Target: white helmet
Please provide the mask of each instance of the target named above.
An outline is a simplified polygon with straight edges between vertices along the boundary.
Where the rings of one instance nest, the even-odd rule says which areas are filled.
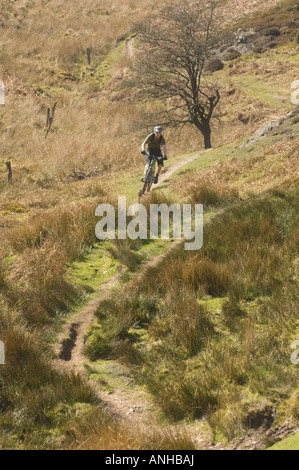
[[[162,133],[163,129],[161,126],[157,126],[154,128],[154,132],[157,132]]]

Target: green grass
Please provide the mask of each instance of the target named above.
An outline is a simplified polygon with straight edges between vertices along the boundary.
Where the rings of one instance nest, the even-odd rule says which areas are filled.
[[[296,223],[294,217],[298,200],[294,191],[281,191],[280,195],[270,193],[262,197],[236,204],[214,215],[205,228],[205,244],[200,253],[185,254],[182,247],[168,255],[158,267],[153,267],[146,272],[141,282],[102,305],[98,311],[99,325],[90,330],[88,354],[93,359],[112,355],[133,364],[136,373],[156,399],[169,419],[197,418],[207,413],[216,440],[221,436],[228,440],[245,432],[255,420],[269,420],[269,410],[274,410],[277,394],[287,399],[294,386],[295,372],[289,363],[288,339],[294,325],[294,286],[286,281],[294,275],[292,265],[294,259]]]
[[[88,374],[89,378],[95,381],[102,389],[107,391],[112,394],[116,388],[123,387],[128,388],[128,393],[133,382],[133,378],[129,370],[122,365],[118,362],[113,360],[96,360],[91,366],[86,364],[85,369]]]
[[[293,435],[275,444],[267,449],[268,450],[299,450],[299,432],[298,432]]]
[[[112,49],[105,55],[101,57],[97,57],[94,65],[90,66],[82,65],[79,71],[80,79],[96,87],[96,89],[103,89],[112,77],[114,68],[123,55],[124,49],[126,45],[127,38],[119,42],[116,47]],[[86,62],[85,58],[81,61],[84,63],[83,60]]]
[[[124,172],[121,176],[113,177],[110,181],[111,184],[115,193],[122,195],[127,197],[127,205],[137,202],[138,196],[138,191],[142,188],[142,184],[141,179],[143,176],[143,172],[145,164],[145,158],[142,156],[140,156],[140,164],[138,170],[131,170],[127,172]],[[185,157],[193,154],[184,154],[171,157],[170,159],[165,162],[165,168],[167,168],[172,162],[176,162],[181,160]],[[162,183],[158,188],[162,188],[164,183]]]
[[[296,202],[287,191],[265,196],[260,205],[256,193],[247,204],[236,204],[224,213],[216,214],[211,230],[207,227],[207,245],[201,253],[184,258],[180,250],[174,250],[161,265],[146,272],[141,281],[134,284],[134,277],[147,262],[171,247],[171,241],[161,240],[118,246],[112,242],[94,243],[93,201],[77,213],[66,201],[84,202],[99,190],[90,181],[64,186],[56,183],[58,177],[47,158],[47,179],[37,174],[37,166],[29,163],[27,155],[26,168],[18,168],[17,159],[13,167],[16,185],[1,183],[4,193],[0,212],[9,228],[5,235],[11,249],[5,256],[0,272],[0,336],[7,346],[7,364],[0,369],[0,448],[30,448],[63,447],[65,438],[77,426],[91,422],[102,428],[106,418],[100,413],[101,404],[86,383],[74,375],[57,372],[51,365],[48,346],[62,324],[100,291],[116,272],[121,264],[125,267],[120,291],[113,292],[110,300],[99,307],[98,320],[86,334],[92,358],[109,357],[108,361],[98,360],[86,371],[101,387],[111,392],[119,386],[131,388],[133,378],[151,391],[169,419],[182,419],[206,416],[215,438],[228,440],[246,431],[251,418],[267,413],[267,407],[284,409],[286,416],[296,417],[295,405],[288,405],[295,383],[295,368],[289,369],[290,338],[297,339],[293,317],[295,309],[292,242],[294,213],[289,207]],[[61,104],[52,129],[54,138],[74,133],[73,121],[68,131],[61,123],[61,111],[68,101],[73,106],[86,95],[103,88],[120,65],[126,39],[121,39],[107,54],[93,55],[91,67],[87,67],[83,49],[76,58],[76,62],[57,65],[38,56],[31,56],[31,64],[37,64],[38,76],[20,75],[20,80],[30,84],[40,80],[36,109],[31,114],[40,113],[41,119],[49,98],[58,98]],[[222,121],[232,122],[238,106],[261,103],[266,115],[291,107],[289,83],[296,66],[295,42],[260,56],[246,55],[235,61],[236,73],[227,66],[213,77],[225,83],[227,78],[241,90],[241,100],[232,103]],[[177,171],[154,191],[158,201],[162,188],[167,197],[182,201],[180,194],[172,190],[172,183],[181,182],[181,178],[212,167],[217,162],[228,162],[232,156],[254,163],[254,156],[262,158],[268,146],[282,139],[281,135],[270,137],[246,150],[237,149],[247,130],[243,129],[237,142],[199,154],[197,159]],[[121,176],[109,177],[109,193],[126,195],[129,203],[136,202],[145,160],[140,156],[139,169]],[[239,186],[259,178],[267,180],[268,172],[257,165],[253,172],[220,174]],[[254,75],[252,60],[256,65],[275,70],[269,73]],[[2,121],[12,139],[16,130],[9,117]],[[57,69],[69,67],[77,82],[69,81]],[[285,128],[287,138],[296,136],[296,124]],[[298,446],[298,433],[282,445]],[[183,159],[185,154],[169,158],[165,166]],[[36,203],[34,186],[41,191],[39,206],[30,206]],[[286,66],[285,82],[281,85],[281,66]],[[129,372],[119,363],[120,359],[133,369]],[[88,163],[97,165],[99,156],[95,151],[95,158]],[[28,218],[31,209],[39,215],[34,219]],[[269,20],[268,13],[260,22],[263,27]],[[99,117],[107,103],[99,103]],[[104,161],[101,179],[109,166]],[[28,180],[19,180],[27,170]],[[9,15],[14,22],[13,10],[10,6]],[[25,140],[21,136],[21,157]],[[50,213],[50,204],[57,207]],[[281,156],[288,161],[287,152]],[[132,281],[131,290],[126,281]]]
[[[279,108],[288,109],[290,102],[290,95],[288,90],[283,90],[280,82],[275,83],[271,76],[262,80],[257,79],[256,75],[252,75],[246,74],[247,75],[235,76],[233,77],[233,81],[246,93],[248,97],[256,98],[266,104],[272,106]]]
[[[198,157],[192,161],[184,165],[176,171],[159,185],[159,189],[163,191],[166,189],[170,191],[170,196],[171,194],[174,196],[171,189],[171,183],[179,180],[183,176],[191,174],[196,171],[202,171],[207,168],[210,167],[219,161],[226,161],[230,156],[230,151],[234,149],[236,145],[236,143],[232,144],[229,144],[218,148],[218,147],[211,149],[207,151],[197,152],[180,156],[180,159],[192,154],[199,153]]]
[[[111,244],[111,241],[96,242],[91,249],[88,250],[84,257],[77,261],[68,264],[68,279],[73,283],[85,286],[89,292],[93,292],[96,294],[104,283],[108,281],[117,273],[117,269],[119,265],[118,261],[109,254],[108,248]]]

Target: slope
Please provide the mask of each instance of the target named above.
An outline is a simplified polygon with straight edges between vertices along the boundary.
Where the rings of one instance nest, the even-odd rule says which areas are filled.
[[[123,56],[133,31],[131,10],[125,2],[71,2],[67,12],[58,1],[50,0],[41,7],[38,2],[2,2],[1,77],[6,87],[7,105],[1,108],[1,127],[2,169],[0,201],[1,245],[0,279],[1,313],[0,334],[6,346],[7,364],[1,370],[1,446],[7,448],[49,448],[78,447],[92,434],[99,448],[134,448],[178,445],[182,449],[192,445],[192,439],[178,441],[173,433],[166,443],[158,432],[152,441],[137,439],[108,419],[105,407],[96,390],[80,376],[69,371],[54,369],[52,361],[52,344],[56,344],[66,322],[77,323],[76,315],[89,300],[93,301],[101,287],[120,266],[121,283],[130,280],[145,261],[163,253],[167,244],[115,246],[105,254],[95,245],[94,228],[96,221],[93,209],[102,202],[115,202],[117,194],[125,194],[135,202],[143,162],[138,151],[144,132],[136,133],[132,118],[146,112],[133,104],[124,103],[118,88],[124,69],[131,66],[131,57]],[[271,39],[264,51],[252,51],[232,60],[225,61],[223,70],[212,74],[222,85],[221,124],[214,124],[215,147],[211,152],[201,155],[161,184],[162,191],[153,191],[153,202],[188,201],[189,196],[207,205],[212,215],[239,201],[238,196],[258,207],[259,197],[265,197],[265,206],[272,207],[270,188],[275,191],[281,233],[291,237],[292,231],[289,202],[295,201],[291,192],[297,176],[298,124],[296,114],[260,141],[241,147],[263,123],[284,115],[295,106],[290,103],[291,83],[298,78],[298,46],[295,41],[296,22],[294,2],[287,1],[280,10],[269,10],[248,20],[246,27],[267,28],[271,14],[281,33],[275,40]],[[292,421],[297,415],[297,392],[288,393],[294,370],[290,373],[284,390],[274,383],[269,358],[256,376],[269,374],[270,391],[252,397],[252,407],[242,408],[248,397],[235,408],[226,405],[225,399],[208,424],[208,441],[231,438],[248,431],[248,422],[270,422],[274,416],[280,424],[290,419],[285,432],[294,430]],[[202,140],[189,128],[182,133],[166,129],[170,157],[166,167],[176,166],[186,157],[173,155],[198,152]],[[168,299],[156,298],[157,291],[148,298],[135,298],[138,315],[156,313],[156,302],[166,317],[148,326],[153,335],[169,333]],[[153,348],[148,360],[155,354],[155,339],[148,342],[148,331],[138,326],[129,330],[129,349],[117,352],[124,358],[137,347]],[[224,297],[209,297],[209,292],[204,304],[221,330],[221,315],[242,315],[238,308],[232,311],[230,304],[223,309]],[[226,367],[234,372],[232,389],[244,391],[244,383],[253,381],[244,371],[240,375],[229,361],[232,356],[228,353]],[[243,319],[247,342],[247,359],[251,361],[258,332]],[[131,2],[137,17],[142,20],[153,2]],[[51,131],[45,139],[47,110],[58,101]],[[194,379],[193,359],[184,357],[179,369],[185,375],[185,364],[189,364],[190,382]],[[293,337],[285,332],[282,338],[284,357],[288,358],[288,344],[297,334],[294,327]],[[229,346],[234,334],[237,344],[239,331],[233,333],[228,325],[221,331]],[[285,374],[279,347],[273,356],[279,360],[276,371],[284,378]],[[13,182],[8,185],[5,164],[8,159],[12,162]],[[167,365],[151,380],[161,385],[167,374]],[[259,250],[274,268],[279,258],[268,258],[266,245]],[[134,381],[143,380],[139,367],[133,365]],[[269,289],[286,280],[266,278]],[[122,365],[118,373],[122,383],[132,378],[131,371],[123,377]],[[92,327],[85,339],[87,347],[96,329]],[[86,61],[86,47],[91,47],[91,66]],[[288,288],[296,281],[290,267]],[[265,431],[261,426],[259,444],[264,445]],[[250,306],[245,301],[246,319],[253,321],[247,310]],[[152,392],[156,408],[161,397]],[[78,334],[77,339],[83,339],[84,323]],[[239,7],[248,8],[248,2],[238,2]],[[96,380],[98,368],[89,370]],[[209,181],[208,188],[203,187],[202,179]],[[291,295],[285,301],[291,309]],[[261,311],[252,304],[253,314]],[[174,263],[170,281],[177,270]],[[262,2],[265,7],[278,2]],[[102,382],[98,388],[112,387]],[[184,426],[179,421],[176,430]],[[189,403],[192,416],[192,399]]]

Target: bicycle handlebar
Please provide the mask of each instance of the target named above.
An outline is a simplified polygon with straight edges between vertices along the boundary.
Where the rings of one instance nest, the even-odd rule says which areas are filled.
[[[164,161],[165,159],[166,161],[167,157],[162,157],[162,154],[161,156],[159,155],[155,155],[151,154],[148,152],[142,151],[141,153],[144,155],[148,156],[151,159],[156,159],[163,158]]]

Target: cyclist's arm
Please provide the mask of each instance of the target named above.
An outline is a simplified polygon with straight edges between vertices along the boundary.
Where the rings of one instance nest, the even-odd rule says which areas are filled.
[[[145,151],[146,149],[146,142],[145,140],[142,144],[142,151]]]
[[[168,155],[167,154],[166,144],[165,144],[162,146],[163,150],[163,155],[164,157]]]
[[[148,146],[148,144],[152,135],[152,133],[148,135],[142,144],[142,151],[146,151],[146,145],[147,147],[147,152],[149,151]]]
[[[162,136],[160,147],[161,146],[163,150],[163,156],[166,157],[167,155],[166,142],[164,136]]]

